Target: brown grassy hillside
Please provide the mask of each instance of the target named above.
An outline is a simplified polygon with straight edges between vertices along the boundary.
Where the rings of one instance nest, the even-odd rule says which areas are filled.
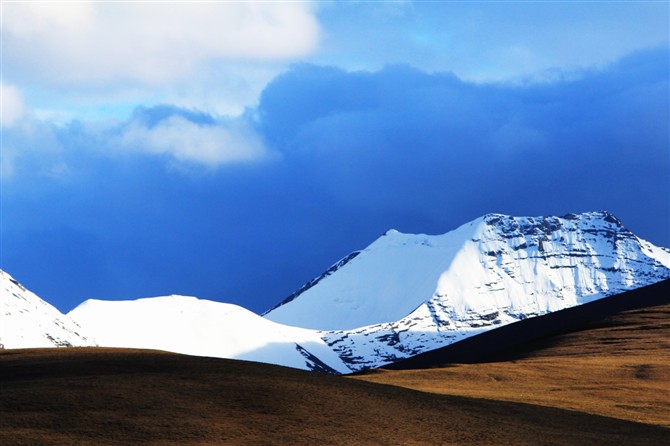
[[[493,362],[473,364],[456,364],[435,368],[418,370],[381,371],[357,377],[365,381],[390,384],[434,393],[530,403],[573,410],[670,427],[670,304],[625,312],[592,322],[580,331],[552,337],[518,348]],[[664,443],[670,444],[670,435]]]
[[[617,445],[621,444],[658,445],[667,440],[670,430],[652,426],[557,409],[514,403],[431,394],[340,377],[327,376],[263,364],[186,356],[149,351],[84,348],[80,349],[17,350],[0,352],[0,444],[5,445],[173,445],[278,444],[301,445],[525,445]]]

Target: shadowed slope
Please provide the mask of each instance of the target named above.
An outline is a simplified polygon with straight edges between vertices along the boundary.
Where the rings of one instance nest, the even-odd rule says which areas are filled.
[[[558,407],[670,427],[670,304],[666,304],[622,312],[598,318],[587,323],[580,317],[585,314],[570,310],[582,324],[579,330],[531,341],[495,352],[488,346],[486,351],[489,355],[479,356],[481,363],[457,364],[433,363],[434,368],[375,372],[357,377],[363,380],[396,385],[434,393],[523,402]],[[650,301],[670,301],[667,282],[648,288],[642,292],[658,291],[657,296],[648,295]],[[464,355],[466,351],[455,352]]]
[[[176,355],[159,352],[91,348],[5,351],[0,354],[0,443],[4,445],[21,444],[77,445],[136,444],[306,444],[460,444],[480,445],[605,444],[661,444],[670,433],[667,429],[555,409],[520,404],[427,394],[406,389],[317,374],[263,364]]]

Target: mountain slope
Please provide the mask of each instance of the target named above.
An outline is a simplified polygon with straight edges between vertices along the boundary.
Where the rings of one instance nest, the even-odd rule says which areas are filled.
[[[377,367],[453,343],[500,326],[589,302],[670,278],[670,252],[640,239],[622,225],[617,218],[606,212],[592,212],[561,217],[513,217],[496,214],[487,215],[444,235],[436,236],[403,234],[391,231],[300,295],[268,312],[265,317],[280,323],[325,329],[324,338],[352,370]],[[350,327],[363,321],[372,324],[356,328]]]
[[[89,336],[69,317],[64,315],[55,308],[31,292],[4,271],[0,270],[0,343],[5,348],[52,347],[75,346],[92,346],[96,345],[93,339]]]
[[[88,300],[67,314],[78,322],[88,333],[93,333],[100,345],[107,347],[118,347],[156,349],[193,355],[249,360],[330,373],[345,373],[350,371],[324,342],[317,331],[279,325],[265,319],[239,306],[183,296],[166,296],[130,301],[112,301]]]

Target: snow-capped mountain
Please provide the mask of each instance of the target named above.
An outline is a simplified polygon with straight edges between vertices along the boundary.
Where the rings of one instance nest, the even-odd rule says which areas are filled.
[[[261,317],[238,306],[183,296],[171,296],[125,301],[88,300],[65,316],[24,288],[5,273],[0,273],[1,300],[0,341],[7,348],[65,345],[93,345],[94,338],[100,346],[158,349],[187,354],[257,361],[331,373],[343,373],[377,367],[436,349],[497,327],[594,301],[670,278],[670,251],[641,240],[605,211],[553,217],[513,217],[497,214],[486,215],[443,235],[405,234],[392,230],[361,251],[350,254]]]
[[[593,212],[559,217],[513,217],[496,214],[487,215],[445,234],[436,236],[404,234],[391,230],[367,248],[346,258],[265,315],[268,319],[285,324],[324,330],[323,337],[352,370],[375,367],[443,346],[502,325],[585,303],[670,278],[670,251],[640,239],[624,227],[617,218],[606,212]]]
[[[88,333],[92,333],[101,346],[156,349],[193,355],[256,361],[330,373],[346,373],[350,370],[328,346],[318,331],[280,325],[265,319],[239,306],[199,299],[192,297],[174,295],[128,301],[87,300],[69,313]]]
[[[79,326],[70,318],[28,290],[17,281],[4,271],[0,270],[0,344],[5,348],[29,348],[75,346],[95,346],[94,340],[86,335]]]

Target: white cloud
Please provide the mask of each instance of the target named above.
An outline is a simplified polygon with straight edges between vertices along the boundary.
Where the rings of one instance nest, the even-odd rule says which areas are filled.
[[[0,127],[9,127],[15,124],[25,113],[25,107],[19,91],[16,87],[4,83],[0,83],[0,100],[1,114]]]
[[[3,5],[3,55],[6,71],[14,78],[28,78],[45,84],[98,86],[128,81],[152,85],[161,85],[181,79],[193,73],[210,60],[249,60],[266,61],[296,58],[310,53],[316,48],[319,36],[318,24],[314,16],[313,5],[303,2],[104,2],[86,1],[72,2],[42,1],[38,2],[8,2]]]
[[[240,120],[236,120],[225,123],[200,125],[178,116],[173,116],[162,121],[154,127],[148,128],[133,122],[122,134],[120,138],[121,144],[125,148],[157,154],[168,154],[178,161],[192,162],[210,167],[214,167],[228,163],[251,162],[264,159],[270,154],[260,138],[247,123]]]

